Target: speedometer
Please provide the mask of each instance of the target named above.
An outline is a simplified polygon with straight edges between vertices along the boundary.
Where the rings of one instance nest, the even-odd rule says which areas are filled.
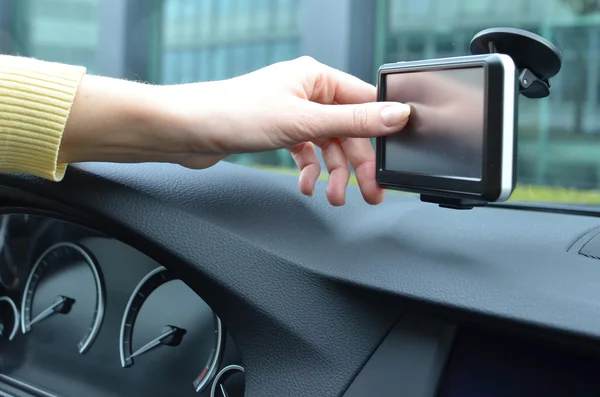
[[[128,302],[122,321],[120,333],[119,349],[122,368],[132,367],[137,360],[144,361],[145,372],[169,370],[189,374],[190,381],[197,392],[204,390],[214,376],[220,359],[223,341],[221,321],[207,304],[190,288],[165,268],[159,267],[147,274],[135,288]],[[173,350],[179,346],[183,349],[195,351],[198,358],[198,368],[191,368],[183,362],[176,363],[176,368],[162,368],[161,364],[169,360],[169,355],[175,354]],[[186,302],[185,307],[175,306],[172,302]]]
[[[59,333],[65,338],[75,338],[79,353],[83,354],[90,348],[100,329],[104,315],[105,301],[103,280],[99,269],[90,254],[82,247],[76,244],[68,242],[61,242],[50,247],[43,253],[35,263],[28,277],[24,290],[21,305],[21,327],[24,335],[36,327],[45,328],[46,334]],[[66,273],[73,277],[59,277]],[[67,316],[73,311],[78,312],[73,316]]]

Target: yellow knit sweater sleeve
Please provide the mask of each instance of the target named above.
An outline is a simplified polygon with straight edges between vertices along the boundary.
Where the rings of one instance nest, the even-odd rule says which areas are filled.
[[[47,62],[29,58],[0,55],[0,172],[26,173],[54,181],[60,181],[64,176],[67,165],[58,163],[58,154],[64,129],[81,79],[86,72],[84,67]]]

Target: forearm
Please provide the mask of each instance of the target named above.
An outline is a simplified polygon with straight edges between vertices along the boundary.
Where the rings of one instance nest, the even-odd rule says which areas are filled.
[[[103,77],[86,75],[85,68],[20,57],[0,55],[0,172],[26,173],[57,181],[62,180],[68,163],[91,161],[116,162],[172,162],[184,164],[191,155],[190,135],[199,132],[198,120],[207,120],[209,116],[195,117],[193,125],[189,123],[190,117],[179,110],[187,101],[179,99],[178,91],[165,87]],[[198,100],[204,90],[197,89],[194,99]],[[213,164],[216,159],[209,159],[205,166]],[[195,165],[204,166],[204,163],[196,161]]]
[[[185,138],[180,132],[179,121],[161,91],[161,87],[128,81],[95,76],[85,76],[80,85],[64,133],[59,155],[59,162],[69,163],[87,161],[118,162],[168,162],[177,161],[177,156],[187,152]]]

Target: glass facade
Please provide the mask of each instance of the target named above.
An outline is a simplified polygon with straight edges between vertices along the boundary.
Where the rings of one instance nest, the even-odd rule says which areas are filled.
[[[207,0],[0,0],[0,52],[16,53],[48,60],[86,65],[91,73],[146,80],[152,83],[172,84],[223,79],[241,75],[272,63],[309,54],[373,82],[379,65],[386,62],[468,54],[469,41],[477,31],[494,26],[512,26],[534,31],[555,41],[564,51],[564,68],[553,82],[551,97],[543,100],[520,99],[519,130],[519,183],[524,184],[592,189],[600,188],[600,68],[600,2],[584,0],[374,0]],[[245,164],[294,167],[289,153],[281,151],[233,156],[227,160]]]
[[[165,0],[163,18],[163,46],[161,82],[167,84],[225,79],[247,73],[275,62],[292,59],[300,54],[299,28],[297,20],[299,1],[288,0]]]
[[[24,22],[27,27],[27,39],[23,46],[27,55],[45,60],[86,65],[91,73],[96,73],[96,51],[98,47],[98,18],[99,0],[19,0],[17,5],[24,18]]]

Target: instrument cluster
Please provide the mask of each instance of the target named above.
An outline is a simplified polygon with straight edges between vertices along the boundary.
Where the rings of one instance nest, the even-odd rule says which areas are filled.
[[[49,396],[97,396],[116,395],[241,397],[244,393],[244,371],[237,351],[219,318],[205,302],[170,270],[125,244],[78,225],[46,217],[23,214],[5,214],[0,217],[0,358],[0,391],[15,388],[32,395]]]

